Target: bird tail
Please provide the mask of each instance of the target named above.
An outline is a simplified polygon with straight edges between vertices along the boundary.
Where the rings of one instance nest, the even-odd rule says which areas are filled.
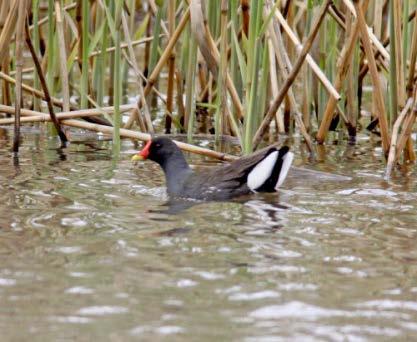
[[[249,188],[253,191],[258,192],[272,192],[278,189],[283,183],[288,174],[290,168],[294,157],[294,153],[290,152],[288,147],[284,146],[279,150],[274,149],[253,168],[248,175],[247,183]]]
[[[288,174],[290,168],[292,164],[294,158],[294,154],[288,150],[287,151],[281,158],[282,162],[278,178],[278,180],[275,186],[275,190],[279,190],[277,189],[282,185]]]

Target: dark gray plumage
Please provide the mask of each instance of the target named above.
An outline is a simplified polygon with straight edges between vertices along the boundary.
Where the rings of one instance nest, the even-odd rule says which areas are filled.
[[[201,200],[226,200],[253,192],[249,187],[247,183],[249,173],[272,152],[278,151],[278,156],[269,177],[260,187],[254,190],[261,192],[275,192],[275,188],[281,169],[284,157],[290,149],[286,145],[280,149],[274,147],[270,147],[241,158],[226,165],[224,165],[200,172],[193,171],[189,166],[182,152],[171,139],[163,137],[153,139],[151,143],[146,147],[146,155],[145,157],[158,163],[162,168],[165,174],[167,187],[168,196],[176,198],[191,198]],[[144,149],[140,154],[143,156]]]

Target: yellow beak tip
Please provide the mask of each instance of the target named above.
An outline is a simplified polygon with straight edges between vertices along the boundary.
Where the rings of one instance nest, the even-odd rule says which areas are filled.
[[[145,159],[141,156],[137,154],[135,155],[131,158],[131,159],[132,162],[137,161],[141,161]]]

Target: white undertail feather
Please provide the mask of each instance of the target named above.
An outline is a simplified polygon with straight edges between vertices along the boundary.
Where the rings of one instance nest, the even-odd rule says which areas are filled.
[[[257,189],[262,186],[271,175],[274,167],[277,161],[278,155],[278,150],[269,154],[268,156],[255,166],[249,174],[247,180],[247,184],[249,188],[253,191]]]
[[[284,181],[287,176],[289,170],[291,166],[294,156],[295,155],[291,152],[287,152],[284,156],[282,165],[278,179],[277,183],[275,187],[276,191],[282,185]]]

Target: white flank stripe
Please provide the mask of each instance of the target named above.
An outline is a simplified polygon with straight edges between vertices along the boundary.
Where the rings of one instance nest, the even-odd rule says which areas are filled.
[[[282,185],[287,175],[292,163],[294,156],[295,155],[291,152],[287,152],[284,156],[282,165],[278,179],[277,183],[275,187],[276,190]]]
[[[271,153],[264,159],[254,167],[252,171],[249,173],[247,181],[248,186],[253,192],[257,189],[262,186],[271,175],[274,167],[276,163],[278,155],[278,151],[276,151]]]

